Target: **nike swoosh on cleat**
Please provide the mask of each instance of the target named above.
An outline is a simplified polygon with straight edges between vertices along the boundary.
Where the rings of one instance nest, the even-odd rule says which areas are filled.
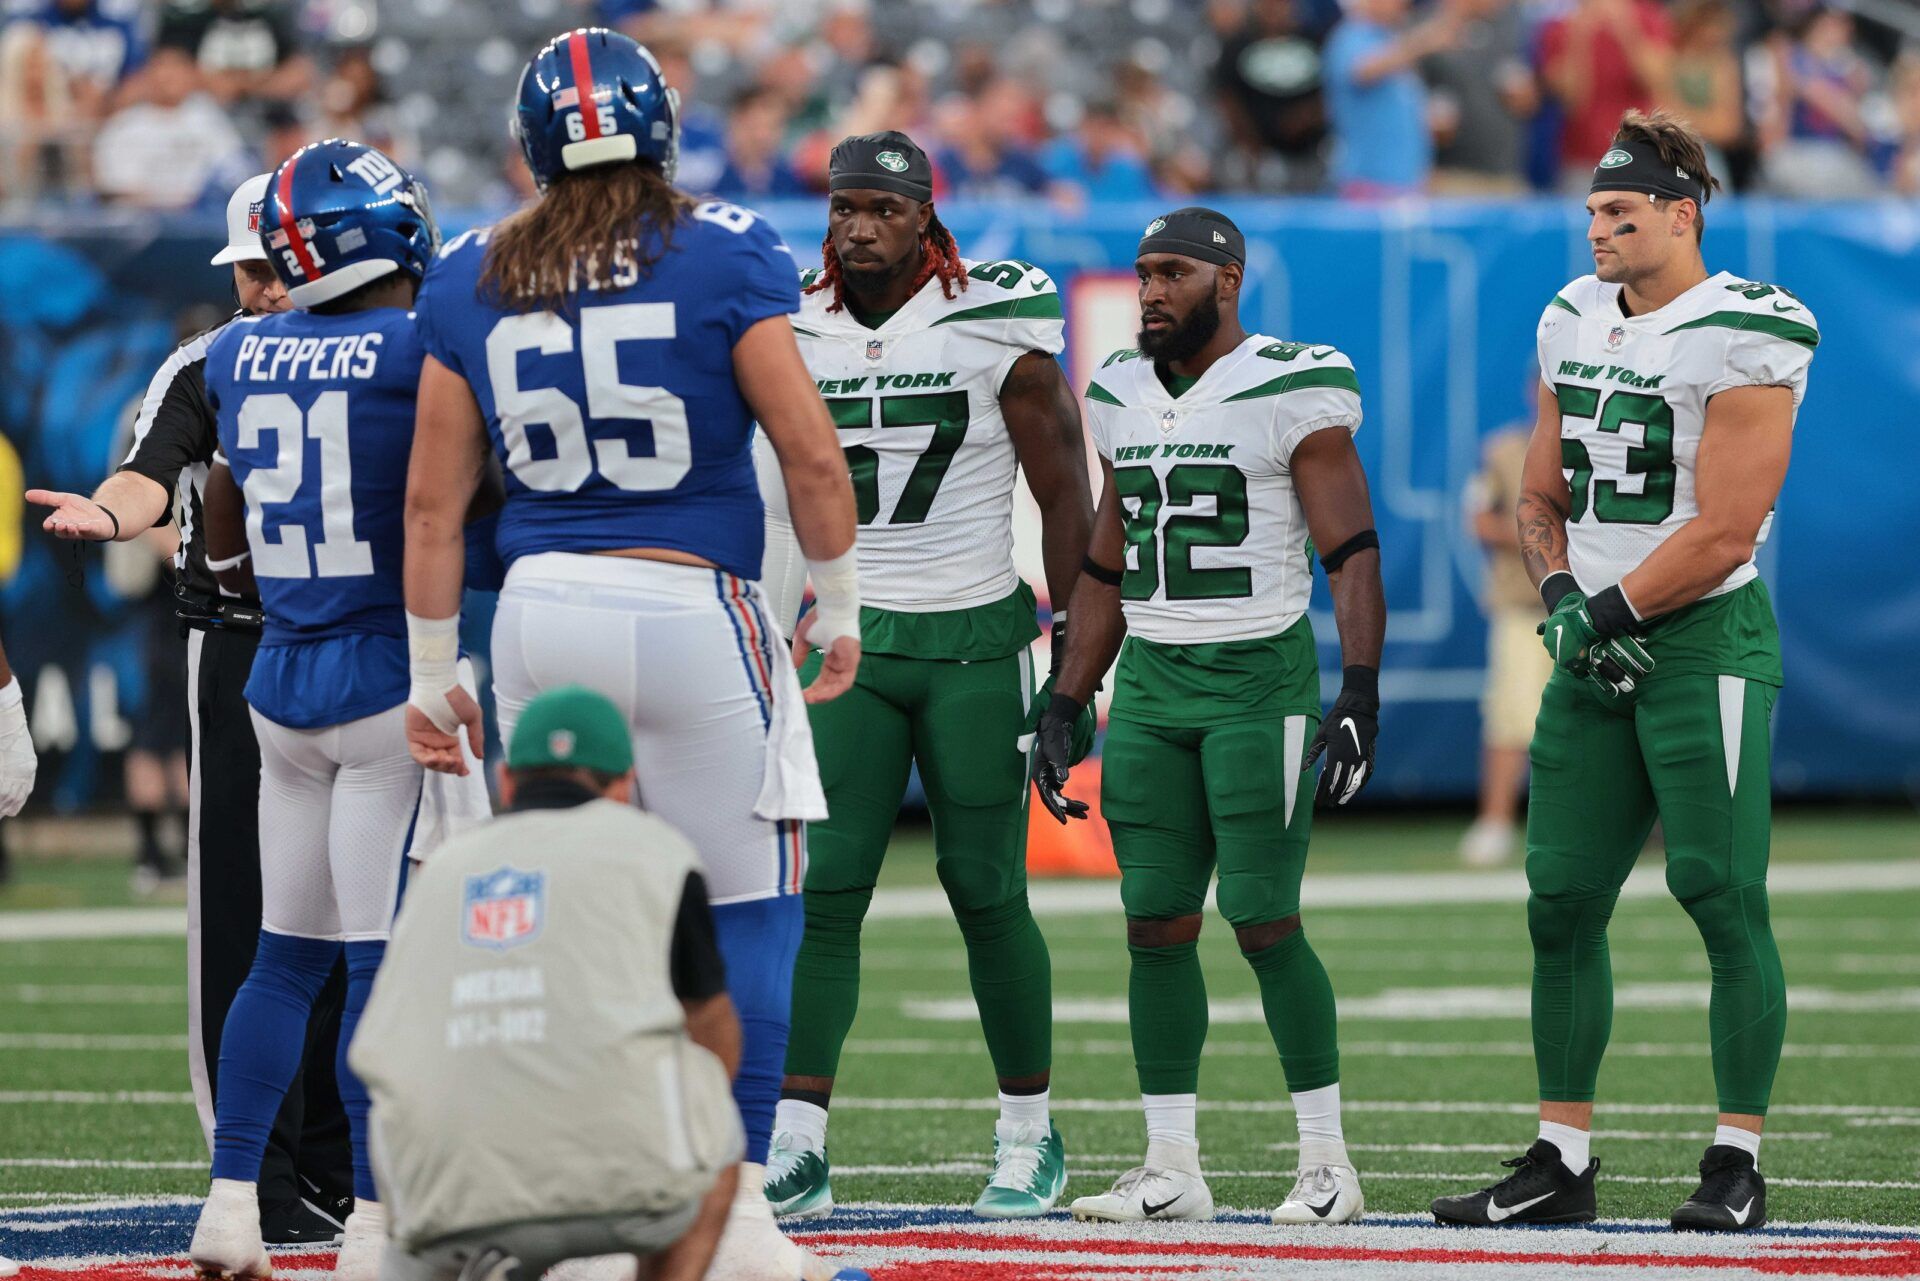
[[[1735,1223],[1740,1226],[1745,1226],[1752,1210],[1755,1198],[1750,1197],[1748,1202],[1739,1211],[1733,1211],[1729,1207],[1729,1212]]]
[[[1488,1220],[1495,1223],[1502,1222],[1519,1213],[1552,1197],[1554,1193],[1550,1192],[1526,1201],[1509,1206],[1500,1206],[1493,1198],[1489,1198],[1487,1209]]]
[[[1335,1207],[1339,1199],[1338,1192],[1323,1205],[1317,1206],[1307,1203],[1309,1208],[1320,1218],[1324,1219]]]
[[[1157,1204],[1147,1202],[1143,1199],[1142,1205],[1143,1215],[1149,1218],[1154,1217],[1180,1201],[1184,1194],[1180,1194],[1164,1202]]]
[[[1783,305],[1775,302],[1773,309],[1777,312],[1785,312],[1799,309],[1791,305]]]
[[[1315,349],[1309,353],[1314,359],[1319,360],[1323,359],[1335,353],[1336,348],[1332,347],[1327,347],[1320,349]]]

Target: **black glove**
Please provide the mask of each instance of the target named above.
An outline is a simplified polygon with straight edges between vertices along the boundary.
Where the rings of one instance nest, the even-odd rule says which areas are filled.
[[[1072,758],[1074,727],[1084,708],[1077,700],[1054,692],[1037,725],[1033,777],[1043,804],[1051,815],[1064,826],[1069,818],[1085,819],[1089,811],[1088,803],[1064,796],[1063,790],[1068,780]]]
[[[1310,769],[1324,752],[1327,762],[1316,787],[1316,804],[1344,806],[1362,789],[1372,775],[1378,726],[1378,673],[1373,667],[1351,666],[1344,669],[1342,690],[1313,739],[1303,763],[1303,770]]]

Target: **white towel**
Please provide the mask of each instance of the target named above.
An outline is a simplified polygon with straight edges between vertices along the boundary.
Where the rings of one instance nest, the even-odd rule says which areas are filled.
[[[463,776],[432,770],[425,771],[421,800],[407,857],[422,862],[438,848],[493,816],[487,785],[485,761],[474,758],[464,732],[459,737],[462,758],[469,771]],[[477,700],[477,684],[471,662],[463,657],[458,664],[459,684]]]
[[[767,738],[763,784],[753,810],[756,816],[767,821],[790,820],[823,821],[828,814],[806,707],[786,640],[778,628],[770,629],[773,653],[772,712]],[[763,618],[765,597],[757,584],[750,589],[761,598]]]

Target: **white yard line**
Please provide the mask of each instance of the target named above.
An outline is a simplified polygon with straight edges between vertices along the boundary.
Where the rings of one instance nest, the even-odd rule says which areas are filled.
[[[1530,986],[1498,986],[1395,987],[1367,995],[1341,998],[1338,1009],[1342,1021],[1445,1021],[1530,1018],[1532,995]],[[1795,984],[1789,997],[1796,1017],[1817,1013],[1900,1013],[1920,1011],[1920,986],[1851,990]],[[1711,993],[1707,981],[1683,982],[1617,984],[1614,994],[1615,1009],[1666,1010],[1707,1010]],[[1056,1025],[1128,1024],[1127,998],[1055,997],[1052,1014]],[[971,997],[903,998],[898,1005],[903,1017],[926,1022],[977,1022],[977,1009]],[[1259,997],[1217,999],[1208,1004],[1211,1025],[1265,1025],[1266,1016]]]
[[[187,997],[186,987],[177,985],[114,985],[66,984],[60,985],[18,984],[0,987],[0,1003],[9,1002],[26,1005],[108,1004],[112,1005],[185,1004]]]
[[[1303,887],[1303,906],[1308,909],[1496,903],[1525,904],[1528,894],[1524,871],[1516,868],[1487,872],[1374,873],[1307,875]],[[1920,889],[1920,858],[1775,865],[1769,871],[1768,890],[1773,895]],[[1121,912],[1118,880],[1037,881],[1029,885],[1028,898],[1039,916]],[[937,887],[907,889],[883,889],[875,894],[868,919],[889,920],[951,917],[945,892]],[[1621,891],[1626,898],[1670,898],[1659,860],[1642,860]]]
[[[0,943],[51,940],[82,940],[102,938],[183,936],[187,927],[185,908],[76,909],[0,913]]]
[[[94,1106],[190,1106],[195,1102],[191,1092],[125,1091],[99,1092],[67,1091],[0,1091],[0,1105],[27,1106],[51,1105]]]
[[[67,1034],[45,1033],[0,1033],[0,1050],[113,1052],[134,1051],[177,1050],[186,1048],[189,1039],[184,1035],[146,1034]]]
[[[990,1164],[978,1161],[950,1161],[912,1164],[884,1164],[835,1166],[834,1173],[850,1176],[903,1176],[984,1175],[993,1172]],[[1920,1181],[1842,1180],[1803,1179],[1768,1176],[1768,1186],[1835,1189],[1920,1190]],[[1366,1171],[1361,1175],[1363,1184],[1369,1181],[1431,1181],[1472,1180],[1474,1174],[1455,1171]],[[1206,1177],[1212,1180],[1235,1179],[1292,1180],[1299,1173],[1294,1169],[1277,1170],[1206,1170]],[[1696,1185],[1698,1175],[1638,1176],[1607,1174],[1606,1182],[1645,1185]],[[1126,1171],[1124,1166],[1085,1168],[1070,1164],[1070,1174],[1090,1178],[1113,1178]]]
[[[1515,1102],[1342,1099],[1342,1113],[1420,1113],[1537,1116],[1538,1104],[1533,1102]],[[835,1095],[832,1106],[839,1110],[886,1111],[997,1111],[1000,1103],[993,1097],[959,1098],[866,1098]],[[1920,1123],[1920,1106],[1776,1104],[1769,1108],[1769,1116],[1888,1118],[1904,1125],[1909,1119]],[[1675,1116],[1695,1118],[1714,1114],[1710,1104],[1643,1104],[1604,1102],[1597,1106],[1600,1113],[1612,1116]],[[1229,1113],[1292,1113],[1290,1100],[1202,1100],[1198,1102],[1199,1111]],[[1049,1105],[1056,1112],[1133,1113],[1140,1111],[1138,1099],[1055,1099]]]
[[[151,1161],[46,1157],[0,1157],[0,1168],[24,1168],[82,1170],[205,1170],[209,1164],[205,1158],[194,1161]]]
[[[1532,1057],[1535,1049],[1531,1041],[1455,1042],[1387,1041],[1342,1041],[1342,1054],[1369,1057],[1406,1058]],[[913,1056],[948,1053],[973,1053],[983,1051],[984,1043],[977,1035],[946,1038],[854,1038],[846,1044],[847,1053]],[[1793,1058],[1841,1059],[1920,1058],[1920,1045],[1856,1044],[1789,1044],[1783,1048],[1783,1056]],[[1706,1054],[1705,1041],[1675,1043],[1626,1042],[1609,1044],[1607,1052],[1610,1057],[1693,1058]],[[1132,1042],[1118,1039],[1056,1040],[1055,1054],[1132,1057]],[[1270,1041],[1253,1041],[1210,1039],[1203,1053],[1208,1057],[1275,1058],[1276,1052]]]

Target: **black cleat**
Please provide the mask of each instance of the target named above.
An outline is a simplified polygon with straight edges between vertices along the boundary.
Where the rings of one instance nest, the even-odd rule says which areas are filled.
[[[1766,1188],[1752,1154],[1730,1145],[1710,1145],[1700,1163],[1701,1185],[1671,1216],[1671,1227],[1677,1231],[1743,1231],[1758,1228],[1766,1223]]]
[[[324,1246],[340,1244],[345,1238],[341,1226],[300,1199],[261,1208],[261,1229],[263,1242],[268,1245],[299,1245]]]
[[[1540,1138],[1523,1156],[1501,1163],[1516,1172],[1492,1186],[1470,1194],[1436,1198],[1430,1206],[1437,1222],[1443,1224],[1489,1226],[1594,1222],[1596,1215],[1595,1179],[1600,1161],[1593,1159],[1579,1176],[1568,1171],[1555,1144]]]

